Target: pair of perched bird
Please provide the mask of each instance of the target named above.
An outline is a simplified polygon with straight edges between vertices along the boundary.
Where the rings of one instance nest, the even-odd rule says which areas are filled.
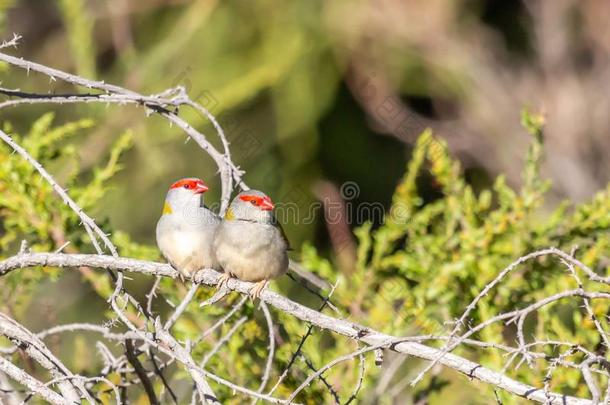
[[[289,245],[280,226],[276,223],[273,211],[274,205],[270,198],[262,192],[257,190],[242,191],[234,198],[222,219],[203,204],[203,195],[209,188],[200,178],[184,178],[171,185],[166,197],[162,215],[157,224],[156,231],[157,244],[161,252],[168,262],[184,276],[189,276],[203,268],[211,268],[224,271],[219,287],[233,277],[256,284],[249,293],[257,299],[269,280],[280,276],[287,271],[289,263],[287,252]]]

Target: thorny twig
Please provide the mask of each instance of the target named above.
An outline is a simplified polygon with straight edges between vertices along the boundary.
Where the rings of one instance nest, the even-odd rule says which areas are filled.
[[[610,277],[602,277],[597,274],[587,266],[573,257],[558,249],[552,247],[550,248],[536,251],[521,257],[509,265],[490,282],[484,288],[467,307],[463,314],[457,321],[455,326],[450,335],[450,339],[442,349],[441,354],[423,369],[412,382],[411,385],[414,385],[421,381],[426,373],[433,368],[444,354],[449,352],[456,348],[461,343],[461,339],[452,340],[459,332],[465,323],[468,316],[475,308],[478,303],[482,299],[512,271],[521,264],[533,259],[545,256],[552,255],[558,256],[561,260],[584,271],[591,281],[598,282],[610,285]],[[522,310],[524,311],[516,311],[517,315],[514,319],[519,319],[518,326],[518,334],[521,345],[524,346],[523,327],[524,318],[532,311]],[[480,329],[502,318],[495,317],[483,325]],[[468,333],[461,337],[464,338],[473,334],[474,329],[470,329]],[[579,294],[571,293],[567,296],[577,295]],[[583,295],[583,299],[588,298]],[[582,288],[578,289],[583,292]]]
[[[257,391],[237,385],[198,366],[192,356],[191,349],[219,328],[245,304],[251,284],[235,280],[228,282],[226,288],[245,295],[232,308],[193,342],[180,343],[170,333],[171,326],[178,320],[194,297],[198,285],[215,286],[218,281],[219,274],[206,268],[195,275],[193,286],[163,325],[159,317],[153,319],[152,303],[162,277],[176,278],[177,273],[171,266],[120,257],[109,236],[73,201],[69,195],[35,159],[6,133],[0,131],[0,138],[34,167],[79,218],[98,255],[30,253],[26,248],[17,255],[0,262],[0,277],[18,269],[34,266],[75,267],[84,266],[109,270],[116,288],[108,300],[118,319],[105,326],[82,323],[58,326],[34,335],[10,318],[0,318],[1,334],[12,339],[13,348],[0,348],[0,371],[51,403],[86,400],[93,401],[89,391],[94,383],[106,383],[120,402],[126,400],[126,388],[135,382],[126,378],[128,374],[138,374],[140,384],[149,385],[147,391],[151,402],[156,402],[154,390],[146,380],[157,375],[176,403],[177,398],[162,374],[163,368],[174,362],[181,363],[194,381],[200,402],[219,402],[207,380],[221,384],[250,397],[276,403],[289,403],[316,378],[341,362],[358,358],[361,364],[357,385],[347,403],[355,398],[364,379],[364,354],[379,349],[391,350],[430,361],[429,366],[415,380],[420,380],[429,369],[438,363],[517,395],[539,402],[553,403],[588,404],[593,401],[561,395],[550,391],[550,380],[553,370],[559,366],[579,369],[595,403],[601,395],[594,376],[610,379],[608,361],[586,348],[568,343],[550,340],[526,343],[523,327],[526,317],[543,307],[567,298],[581,298],[606,348],[609,340],[600,320],[596,318],[590,302],[595,299],[610,299],[610,294],[586,290],[575,269],[583,271],[591,282],[610,285],[610,277],[600,276],[573,256],[554,248],[544,249],[522,257],[498,274],[468,306],[448,336],[394,337],[368,328],[303,306],[269,290],[262,292],[261,303],[269,335],[269,350],[261,382]],[[176,87],[155,95],[147,96],[101,81],[93,81],[0,52],[0,61],[87,89],[87,93],[59,94],[26,93],[17,89],[0,88],[0,94],[15,98],[0,103],[0,109],[30,104],[101,103],[142,106],[147,114],[154,113],[180,128],[202,148],[217,164],[222,179],[221,214],[226,209],[234,185],[248,189],[242,178],[243,172],[232,162],[229,144],[222,128],[211,113],[188,97],[184,88]],[[299,356],[301,347],[315,326],[344,336],[365,345],[362,349],[336,359],[312,374],[285,401],[270,395],[283,380],[290,366],[281,375],[278,382],[267,395],[262,393],[271,375],[275,346],[273,320],[267,305],[310,324],[290,363]],[[459,334],[480,301],[518,266],[529,260],[548,255],[559,257],[577,282],[577,287],[542,299],[521,309],[500,314],[472,327],[465,333]],[[50,351],[41,340],[47,336],[71,331],[97,333],[105,339],[129,345],[127,354],[115,357],[100,340],[95,344],[105,361],[101,376],[87,378],[71,373]],[[551,362],[543,388],[537,388],[510,378],[502,372],[494,371],[452,353],[453,349],[462,344],[503,351],[510,356],[507,366],[520,356],[526,359],[545,359],[545,354],[534,349],[543,346],[557,347],[567,346],[568,350]],[[517,324],[518,347],[474,340],[470,337],[495,322],[513,322]],[[53,378],[44,384],[4,358],[25,343],[27,354],[49,370]],[[123,288],[123,271],[142,273],[157,277],[144,307]],[[223,152],[218,151],[203,134],[178,115],[180,105],[192,108],[211,122],[222,144]],[[204,358],[203,365],[228,341],[246,318],[241,317]],[[154,371],[148,371],[136,363],[132,369],[128,364],[138,353],[148,353],[154,366]],[[115,385],[105,378],[106,374],[115,371],[125,378]],[[12,39],[1,43],[0,49],[16,47],[20,38],[15,34]],[[127,309],[146,319],[136,325],[128,316]],[[431,340],[444,341],[445,345],[440,349],[422,344]],[[587,357],[579,363],[569,360],[570,355],[578,352]],[[119,321],[127,327],[126,331],[117,333],[111,330]],[[155,351],[169,358],[160,366],[156,363]],[[311,282],[321,288],[327,288],[325,281],[314,278]],[[225,296],[224,292],[206,303],[210,306]],[[52,390],[50,386],[58,386],[59,392]],[[105,249],[111,256],[103,255]]]
[[[400,338],[391,336],[348,321],[332,317],[299,304],[267,289],[262,292],[260,299],[278,310],[321,328],[361,342],[370,347],[379,347],[428,360],[434,360],[442,351],[417,342],[431,337]],[[71,267],[88,266],[94,268],[107,268],[175,278],[179,275],[170,265],[125,258],[117,258],[101,255],[31,253],[24,255],[18,255],[0,262],[0,275],[27,267],[44,265],[58,267]],[[488,383],[517,395],[539,402],[547,402],[547,397],[542,390],[514,380],[503,374],[451,353],[447,353],[439,359],[440,364],[460,372],[468,376]],[[610,299],[610,294],[602,293],[586,293],[577,289],[552,296],[523,310],[531,311],[563,298],[574,296],[586,296],[591,299],[602,298]],[[219,273],[210,269],[204,269],[195,274],[193,282],[210,286],[216,286],[220,277]],[[252,283],[232,279],[226,284],[229,289],[247,295],[252,287]],[[589,400],[571,397],[551,392],[551,398],[571,404],[590,404]],[[506,320],[518,315],[518,311],[513,311],[495,317],[492,321]],[[199,372],[220,383],[228,382],[196,367]],[[242,392],[257,396],[255,391],[244,389]],[[149,340],[145,335],[137,335],[138,339]],[[273,397],[263,396],[266,401]],[[164,330],[160,328],[157,333]],[[162,350],[162,346],[156,346]]]

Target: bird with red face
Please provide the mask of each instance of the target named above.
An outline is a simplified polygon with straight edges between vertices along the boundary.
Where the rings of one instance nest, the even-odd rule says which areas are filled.
[[[273,210],[274,205],[270,198],[263,192],[255,190],[248,190],[240,193],[235,197],[217,229],[213,245],[217,260],[225,272],[219,284],[219,288],[232,277],[245,281],[257,283],[249,293],[254,298],[259,298],[262,291],[270,279],[276,278],[286,273],[289,263],[287,252],[289,245],[280,226],[276,223]]]
[[[220,222],[220,218],[203,204],[203,195],[208,189],[207,185],[199,178],[184,178],[172,184],[167,193],[161,217],[156,225],[156,240],[161,253],[174,268],[179,271],[182,280],[203,268],[210,268],[219,269],[212,246],[215,232]]]

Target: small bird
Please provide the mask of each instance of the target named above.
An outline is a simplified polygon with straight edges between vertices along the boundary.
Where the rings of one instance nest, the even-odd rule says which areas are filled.
[[[261,191],[253,190],[240,192],[233,200],[217,230],[213,245],[217,260],[223,269],[224,273],[219,283],[219,288],[231,278],[235,277],[241,280],[258,283],[250,290],[250,295],[254,298],[258,298],[270,279],[274,279],[286,273],[289,263],[287,252],[289,245],[280,225],[276,223],[273,211],[274,205],[270,198]]]
[[[156,240],[161,253],[174,268],[179,271],[182,281],[186,277],[203,268],[209,268],[220,269],[212,247],[215,232],[220,222],[220,218],[203,204],[203,195],[208,189],[207,185],[199,178],[185,178],[173,183],[170,187],[166,197],[161,217],[156,225]]]

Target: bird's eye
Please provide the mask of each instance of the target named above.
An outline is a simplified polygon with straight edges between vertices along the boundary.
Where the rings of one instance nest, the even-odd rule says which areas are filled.
[[[257,205],[257,202],[255,200],[251,200],[250,203],[253,205]]]
[[[185,189],[189,189],[192,187],[188,184],[185,184],[184,187]]]

